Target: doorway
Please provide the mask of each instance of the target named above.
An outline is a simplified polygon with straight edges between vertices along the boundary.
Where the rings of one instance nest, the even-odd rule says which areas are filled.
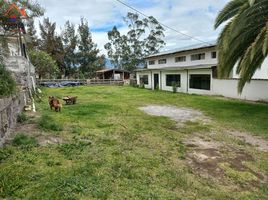
[[[160,88],[159,83],[159,74],[154,74],[154,90],[159,89]]]

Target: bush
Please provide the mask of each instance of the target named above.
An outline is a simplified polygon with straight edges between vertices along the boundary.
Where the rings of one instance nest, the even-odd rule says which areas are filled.
[[[36,147],[38,144],[37,140],[33,137],[31,137],[21,133],[22,134],[17,134],[13,140],[12,143],[15,146],[30,147]]]
[[[10,72],[6,70],[5,66],[2,64],[0,64],[0,96],[8,96],[14,94],[16,90],[16,83],[12,77]]]
[[[39,121],[39,123],[38,123],[40,128],[44,130],[60,131],[64,130],[63,129],[63,128],[62,124],[55,122],[55,120],[51,117],[47,115],[43,115]]]
[[[18,115],[17,120],[18,123],[23,123],[27,121],[28,119],[28,118],[25,113],[22,113]]]
[[[179,86],[179,84],[175,82],[172,82],[172,85],[173,93],[177,93],[177,89]]]

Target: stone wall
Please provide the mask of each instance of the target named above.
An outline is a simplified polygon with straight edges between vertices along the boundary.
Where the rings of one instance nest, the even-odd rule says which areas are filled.
[[[0,99],[0,148],[4,143],[7,138],[8,138],[10,133],[12,129],[16,127],[18,114],[19,115],[23,110],[23,109],[27,102],[26,103],[27,96],[26,92],[21,92],[11,97],[7,98]]]

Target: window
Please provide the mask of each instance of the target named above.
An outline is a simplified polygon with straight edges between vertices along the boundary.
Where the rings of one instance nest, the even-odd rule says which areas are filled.
[[[211,58],[213,59],[217,58],[217,52],[211,52]]]
[[[155,65],[155,61],[153,60],[151,61],[149,61],[149,65]]]
[[[158,64],[166,64],[167,62],[167,60],[166,59],[162,59],[158,61]]]
[[[209,90],[210,90],[211,84],[210,86],[211,82],[211,76],[206,74],[207,75],[190,75],[190,88],[194,89]]]
[[[202,60],[206,59],[205,58],[205,53],[200,53],[202,54],[197,54],[191,55],[191,61]]]
[[[186,56],[179,56],[181,57],[176,57],[175,60],[175,62],[186,62]]]
[[[144,75],[140,76],[140,84],[143,84],[148,85],[148,75]]]
[[[173,86],[173,84],[176,84],[178,88],[179,86],[180,88],[181,82],[181,75],[179,74],[170,74],[166,75],[166,86]]]

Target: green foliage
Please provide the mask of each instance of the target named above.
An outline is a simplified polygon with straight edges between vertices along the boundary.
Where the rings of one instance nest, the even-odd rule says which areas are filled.
[[[0,96],[8,96],[14,94],[16,91],[16,84],[13,78],[12,77],[10,72],[8,71],[7,70],[3,64],[0,64]]]
[[[240,79],[238,87],[238,91],[241,93],[246,83],[249,82],[255,73],[261,66],[268,54],[268,28],[267,24],[268,12],[268,0],[247,0],[249,1],[241,0],[231,0],[219,14],[215,23],[215,28],[218,28],[223,22],[228,22],[222,31],[218,39],[219,61],[218,69],[219,76],[224,78],[229,76],[237,62],[238,64],[236,73],[240,75]]]
[[[83,73],[86,78],[90,78],[94,77],[97,70],[102,69],[105,65],[105,56],[103,55],[99,56],[99,49],[98,49],[96,44],[93,42],[92,37],[87,20],[85,18],[81,18],[81,20],[80,24],[78,28],[78,47],[79,51],[77,53],[77,59],[79,66],[79,70]]]
[[[131,71],[135,70],[138,66],[145,65],[144,57],[148,55],[154,54],[159,52],[159,50],[166,44],[163,40],[164,34],[164,29],[155,18],[151,16],[147,18],[141,19],[138,14],[132,13],[128,13],[124,20],[129,29],[128,33],[126,35],[122,35],[118,30],[115,25],[112,30],[108,32],[108,36],[109,42],[105,45],[108,55],[112,62],[117,68],[124,69]]]
[[[31,137],[22,133],[18,134],[17,134],[13,140],[12,143],[14,146],[27,147],[34,147],[38,146],[38,144],[37,140],[33,137]]]
[[[90,145],[92,144],[89,142],[84,142],[80,141],[78,142],[66,144],[63,144],[58,147],[59,152],[60,152],[69,159],[77,158],[77,156],[81,154],[84,150],[86,148]]]
[[[9,148],[4,148],[2,149],[1,147],[0,152],[0,163],[4,161],[10,157],[13,153],[13,151]]]
[[[43,51],[37,50],[32,50],[29,52],[29,56],[32,64],[35,66],[36,72],[39,76],[39,78],[55,78],[59,71],[59,69],[56,63],[51,56],[47,53]]]
[[[20,113],[17,118],[17,122],[19,123],[23,123],[27,121],[28,119],[27,115],[23,112],[24,113]]]
[[[62,131],[63,129],[63,125],[59,122],[55,120],[51,117],[48,115],[42,115],[42,116],[39,121],[38,124],[41,129],[49,131],[49,130],[54,131]]]
[[[172,84],[172,89],[173,93],[177,93],[177,89],[179,86],[179,84],[177,82],[173,81]]]

